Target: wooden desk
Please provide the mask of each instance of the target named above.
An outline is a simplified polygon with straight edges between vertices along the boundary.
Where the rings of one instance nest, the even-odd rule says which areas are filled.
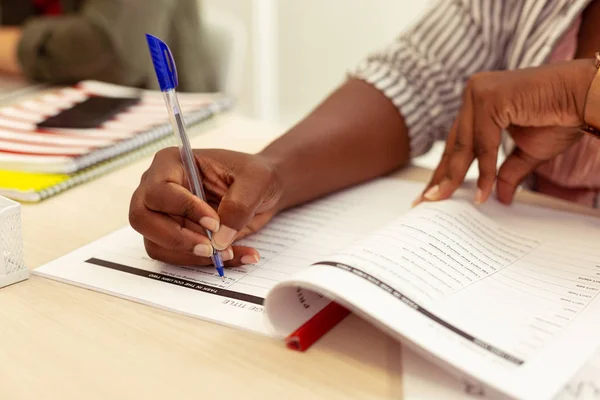
[[[14,400],[29,399],[237,399],[402,399],[400,345],[355,317],[349,317],[305,354],[291,352],[275,340],[171,313],[34,276],[28,281],[0,290],[0,399]],[[78,187],[38,205],[25,205],[22,210],[26,264],[33,269],[127,224],[129,199],[150,159],[146,159],[88,184]],[[225,117],[215,121],[209,131],[193,140],[196,147],[221,147],[252,152],[258,150],[278,133],[280,129],[237,118]],[[427,171],[408,168],[398,175],[409,179],[424,180],[429,175]],[[570,208],[564,204],[545,200],[545,203]]]
[[[287,350],[282,343],[268,338],[163,311],[113,297],[33,276],[31,280],[0,290],[0,399],[12,400],[31,399],[146,399],[294,399],[401,398],[400,346],[357,318],[349,318],[308,352],[301,354]],[[23,206],[22,213],[26,263],[33,269],[127,224],[129,198],[151,160],[147,159],[39,204]],[[278,133],[279,129],[231,117],[213,122],[215,129],[194,139],[194,145],[200,147],[224,147],[238,150],[257,151]]]

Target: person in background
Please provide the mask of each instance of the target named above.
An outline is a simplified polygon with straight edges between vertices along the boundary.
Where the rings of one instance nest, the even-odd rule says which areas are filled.
[[[231,246],[236,239],[259,229],[280,211],[333,192],[389,173],[408,163],[411,158],[427,152],[435,140],[447,138],[454,124],[460,125],[479,118],[478,114],[457,117],[461,105],[473,101],[471,88],[485,77],[483,71],[520,69],[579,58],[591,59],[600,48],[600,0],[439,0],[419,22],[386,48],[369,56],[349,79],[303,120],[257,155],[221,150],[196,150],[196,157],[211,205],[204,203],[190,194],[183,186],[185,182],[177,149],[159,151],[132,198],[130,208],[130,225],[144,236],[146,250],[151,257],[174,264],[209,265],[212,247],[220,250],[230,266],[256,262],[259,256],[255,249]],[[600,188],[600,141],[587,135],[544,164],[532,163],[535,167],[529,177],[531,188],[540,192],[597,207]],[[505,136],[501,143],[513,162],[531,155]],[[487,169],[478,184],[485,187],[477,201],[483,201],[493,181]],[[199,225],[215,232],[212,242],[199,232]],[[439,198],[439,187],[433,182],[428,198]],[[465,140],[453,142],[450,148],[470,145]],[[484,126],[474,136],[485,137],[488,127]],[[516,188],[520,177],[512,176],[511,188]],[[553,119],[552,127],[561,126]],[[491,167],[489,161],[481,167]]]
[[[151,33],[166,41],[174,53],[178,68],[180,88],[185,91],[204,92],[214,90],[210,64],[204,47],[197,0],[1,0],[0,55],[0,73],[23,75],[30,80],[56,84],[71,84],[81,80],[91,79],[124,85],[154,89],[158,86],[149,57],[144,34]]]

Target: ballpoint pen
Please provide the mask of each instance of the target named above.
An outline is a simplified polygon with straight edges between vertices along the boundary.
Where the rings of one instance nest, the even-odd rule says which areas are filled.
[[[169,116],[177,142],[191,193],[203,200],[206,201],[204,190],[201,182],[199,169],[198,169],[187,134],[183,117],[176,92],[178,81],[175,63],[171,52],[167,45],[160,39],[150,34],[146,34],[147,41],[151,57],[161,91],[163,95],[168,110]],[[220,277],[224,280],[224,265],[220,254],[214,247],[211,259]],[[206,230],[207,237],[212,241],[212,233],[208,230]]]

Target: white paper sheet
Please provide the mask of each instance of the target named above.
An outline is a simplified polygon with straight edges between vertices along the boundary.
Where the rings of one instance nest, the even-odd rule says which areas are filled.
[[[263,299],[267,292],[277,283],[304,269],[327,254],[337,250],[409,209],[411,202],[422,190],[422,184],[401,181],[393,179],[382,179],[326,198],[282,214],[271,222],[264,230],[238,243],[257,248],[262,257],[258,265],[226,269],[226,283],[222,282],[212,267],[176,267],[152,260],[146,255],[141,236],[128,227],[120,230],[35,270],[36,274],[188,315],[265,334],[272,334],[263,317]],[[310,316],[319,310],[309,309]]]

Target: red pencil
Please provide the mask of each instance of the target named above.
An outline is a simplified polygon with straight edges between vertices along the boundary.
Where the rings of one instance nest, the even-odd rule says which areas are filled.
[[[314,316],[295,331],[288,336],[285,341],[288,348],[299,351],[305,351],[330,330],[350,314],[350,311],[334,302],[331,302]]]

